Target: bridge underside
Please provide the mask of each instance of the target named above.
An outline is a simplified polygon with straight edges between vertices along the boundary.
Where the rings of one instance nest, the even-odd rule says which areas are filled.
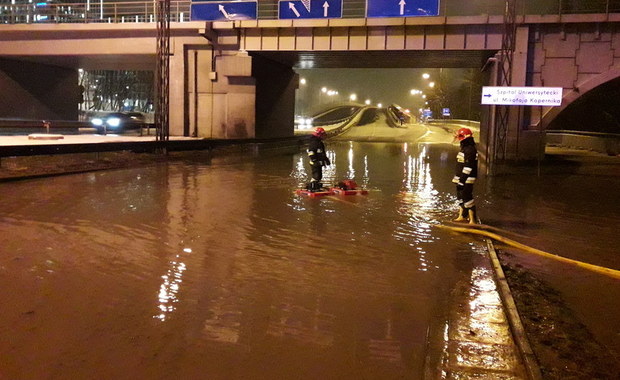
[[[26,55],[22,56],[16,55],[10,57],[11,60],[36,63],[66,68],[90,70],[144,70],[149,71],[155,69],[155,55],[139,54],[93,54],[89,55]]]
[[[496,50],[462,51],[438,50],[412,51],[402,50],[380,51],[367,51],[253,51],[249,53],[254,56],[259,56],[295,69],[332,68],[481,68],[489,58],[495,54]],[[34,62],[68,68],[91,70],[103,69],[110,70],[118,69],[127,70],[153,70],[155,65],[155,59],[154,55],[138,54],[65,55],[13,56],[13,60]]]
[[[462,51],[436,50],[412,51],[408,50],[372,51],[260,51],[250,52],[251,55],[261,57],[295,69],[344,68],[481,68],[489,58],[495,54],[496,50]]]

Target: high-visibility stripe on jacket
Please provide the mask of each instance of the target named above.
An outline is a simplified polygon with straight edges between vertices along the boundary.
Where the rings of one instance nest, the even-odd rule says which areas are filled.
[[[462,185],[475,183],[477,176],[478,157],[476,146],[473,137],[468,137],[460,142],[460,150],[456,157],[457,161],[455,171],[455,175],[452,182]]]

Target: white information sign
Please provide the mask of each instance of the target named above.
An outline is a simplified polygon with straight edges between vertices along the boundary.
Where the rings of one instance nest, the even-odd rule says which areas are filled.
[[[562,102],[562,87],[524,87],[492,86],[484,86],[482,90],[481,105],[510,105],[533,106],[561,106]]]

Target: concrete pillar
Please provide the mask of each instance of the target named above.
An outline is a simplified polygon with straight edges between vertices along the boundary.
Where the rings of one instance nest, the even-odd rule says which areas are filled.
[[[253,74],[256,79],[257,85],[256,113],[257,137],[264,138],[269,138],[288,137],[293,136],[294,132],[295,93],[298,86],[298,76],[291,67],[265,59],[258,55],[253,57]]]
[[[511,106],[511,111],[509,117],[509,128],[507,132],[507,142],[506,159],[514,161],[532,160],[540,158],[544,153],[544,135],[541,135],[538,130],[534,130],[530,128],[530,119],[534,114],[538,115],[537,107],[528,106],[527,110],[521,106]],[[527,80],[527,70],[529,60],[535,58],[529,56],[529,44],[530,30],[529,26],[522,26],[517,28],[514,57],[513,55],[512,82],[512,86],[533,86]]]
[[[177,39],[171,39],[171,54],[169,64],[169,132],[171,136],[184,136],[184,116],[185,112],[184,108],[185,90],[185,67],[186,63],[184,57],[184,41]]]
[[[212,51],[213,47],[203,37],[197,38],[173,38],[173,54],[170,60],[170,134],[174,136],[191,136],[218,139],[242,139],[255,137],[255,82],[252,76],[252,59],[247,53],[238,51]]]

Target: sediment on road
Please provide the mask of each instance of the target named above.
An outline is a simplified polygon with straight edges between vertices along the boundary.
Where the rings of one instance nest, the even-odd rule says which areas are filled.
[[[513,256],[510,250],[498,250],[498,255],[526,333],[541,370],[544,379],[595,379],[610,380],[620,378],[620,358],[597,341],[587,328],[579,320],[563,300],[561,294],[525,268],[510,261]]]

